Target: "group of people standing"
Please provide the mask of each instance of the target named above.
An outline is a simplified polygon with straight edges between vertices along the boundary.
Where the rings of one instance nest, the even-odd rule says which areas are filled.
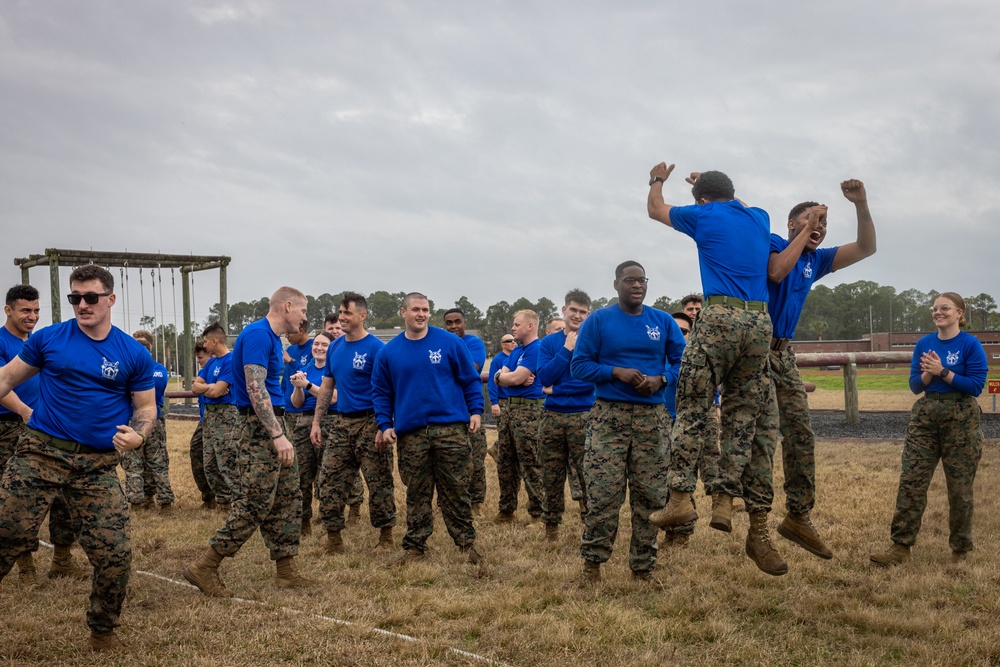
[[[767,517],[773,499],[772,460],[781,433],[787,511],[777,532],[821,559],[834,554],[811,520],[816,494],[814,447],[806,396],[790,345],[807,293],[815,280],[874,254],[877,242],[863,183],[845,180],[840,189],[857,210],[857,240],[839,247],[821,248],[827,229],[827,207],[815,202],[799,203],[788,215],[787,238],[771,233],[768,213],[737,200],[731,180],[719,171],[690,174],[694,206],[670,206],[661,192],[674,167],[660,163],[650,173],[649,216],[695,239],[705,298],[693,297],[674,315],[644,305],[649,280],[641,263],[626,260],[614,269],[615,304],[592,312],[588,294],[570,289],[562,309],[563,328],[539,339],[537,312],[519,311],[487,373],[490,409],[498,421],[497,470],[500,493],[496,522],[514,522],[523,481],[530,518],[544,523],[546,539],[557,540],[564,512],[566,478],[583,517],[579,585],[594,585],[611,555],[626,494],[631,504],[630,570],[637,581],[657,586],[658,529],[667,548],[686,546],[698,516],[693,494],[699,473],[712,500],[711,528],[731,532],[734,498],[742,498],[750,518],[745,552],[763,572],[779,576],[789,569],[770,539]],[[430,301],[415,291],[402,300],[403,332],[385,344],[366,330],[366,297],[347,291],[326,331],[308,339],[305,294],[284,286],[271,295],[268,316],[244,328],[230,351],[224,330],[215,324],[204,332],[194,392],[203,398],[204,416],[191,455],[205,508],[220,508],[226,517],[200,556],[183,569],[184,577],[207,595],[228,596],[219,566],[259,530],[276,566],[276,585],[292,588],[312,585],[295,567],[301,536],[311,531],[312,493],[317,492],[328,554],[344,553],[345,510],[358,504],[364,477],[378,550],[395,549],[394,453],[406,494],[406,526],[398,565],[425,559],[435,496],[450,537],[472,566],[483,566],[475,528],[486,498],[482,340],[465,333],[465,316],[456,308],[444,314],[447,331],[430,325]],[[107,270],[91,264],[72,271],[68,298],[76,318],[31,333],[38,318],[38,293],[20,285],[6,294],[7,325],[0,332],[0,455],[7,462],[0,487],[0,578],[18,562],[23,578],[30,576],[39,527],[51,508],[50,535],[55,547],[53,574],[79,575],[69,549],[78,540],[93,565],[89,643],[96,651],[122,648],[115,632],[131,568],[128,503],[170,511],[174,496],[161,477],[162,392],[148,344],[111,326],[115,280]],[[952,549],[958,559],[971,550],[972,485],[982,445],[977,397],[985,384],[986,357],[976,338],[962,332],[964,301],[948,291],[936,299],[932,311],[937,331],[917,343],[909,385],[919,395],[907,437],[890,550],[871,555],[875,564],[905,563],[918,531],[931,475],[941,458],[948,481]],[[120,460],[126,467],[126,495],[115,471]]]

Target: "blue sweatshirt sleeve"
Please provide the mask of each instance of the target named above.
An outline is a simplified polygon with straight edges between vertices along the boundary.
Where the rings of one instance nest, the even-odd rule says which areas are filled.
[[[966,346],[966,361],[963,375],[954,374],[950,385],[959,391],[975,397],[980,396],[985,385],[988,373],[988,363],[984,349],[977,339],[970,335],[971,339]]]
[[[394,392],[387,360],[386,351],[384,347],[380,354],[376,355],[371,379],[373,406],[378,427],[382,431],[394,426],[393,416]]]
[[[918,340],[915,345],[911,362],[911,371],[909,381],[909,385],[912,393],[917,394],[923,393],[927,386],[922,382],[921,378],[922,372],[920,366],[920,360],[922,355],[925,351],[922,340]]]
[[[454,369],[455,376],[461,384],[469,415],[482,414],[484,410],[484,402],[482,390],[482,379],[480,374],[476,369],[467,346],[455,337],[459,344],[455,346],[458,352],[455,356],[457,363]]]
[[[666,353],[666,368],[664,374],[667,380],[666,387],[674,387],[677,385],[683,352],[686,345],[683,334],[671,316],[670,320],[674,325],[669,329],[670,333],[668,337]]]
[[[497,372],[502,368],[503,362],[498,353],[492,360],[490,366],[487,384],[489,398],[491,405],[497,405],[499,400],[499,389],[495,382],[494,377]]]
[[[538,356],[538,369],[536,375],[536,381],[540,382],[543,387],[555,385],[563,376],[565,372],[569,369],[573,353],[565,348],[565,336],[551,335],[542,340]]]
[[[601,346],[599,320],[600,310],[586,319],[580,329],[571,363],[571,373],[573,377],[584,382],[599,383],[607,383],[612,381],[613,366],[601,364],[598,360],[597,353]]]

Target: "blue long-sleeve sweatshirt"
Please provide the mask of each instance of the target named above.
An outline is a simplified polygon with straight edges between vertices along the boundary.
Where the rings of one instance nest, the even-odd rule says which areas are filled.
[[[593,383],[578,380],[572,376],[570,367],[573,353],[565,347],[566,337],[565,331],[560,331],[549,335],[542,339],[538,355],[538,368],[535,381],[544,387],[552,386],[552,394],[546,396],[543,409],[563,413],[587,412],[593,406],[595,399],[595,387]]]
[[[988,362],[984,349],[978,339],[966,332],[961,332],[956,336],[947,340],[940,340],[936,332],[923,337],[915,344],[911,365],[910,387],[914,394],[960,392],[976,397],[980,395],[985,385],[988,371]],[[933,350],[940,358],[943,366],[955,373],[950,384],[939,378],[935,378],[926,387],[921,380],[920,360],[922,355]]]

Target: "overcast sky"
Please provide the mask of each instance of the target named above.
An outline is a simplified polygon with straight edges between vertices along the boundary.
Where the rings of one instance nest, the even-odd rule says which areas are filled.
[[[824,281],[828,285],[865,279],[906,289],[1000,294],[1000,95],[1000,4],[995,0],[706,3],[512,2],[103,2],[7,0],[0,5],[0,280],[7,287],[21,280],[12,260],[50,248],[230,255],[229,301],[257,299],[288,283],[314,295],[345,290],[424,291],[441,307],[465,295],[483,310],[500,300],[560,298],[572,286],[609,297],[615,264],[633,258],[646,265],[651,299],[701,290],[695,247],[690,239],[646,217],[648,169],[661,160],[678,166],[664,190],[668,203],[692,203],[684,173],[715,168],[731,175],[739,198],[770,212],[773,231],[783,234],[788,209],[811,198],[830,205],[829,245],[855,239],[854,207],[839,194],[840,180],[863,179],[878,231],[879,254]],[[195,277],[197,320],[217,298],[217,270]],[[35,268],[30,280],[42,290],[43,322],[49,309],[47,270]],[[129,308],[135,325],[142,309],[134,274]],[[172,297],[165,282],[166,321],[172,322]]]

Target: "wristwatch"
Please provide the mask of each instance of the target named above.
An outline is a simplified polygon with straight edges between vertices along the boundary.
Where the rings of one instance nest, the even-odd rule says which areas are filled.
[[[939,374],[938,372],[938,377],[942,379],[946,378],[949,372],[949,369],[943,367],[941,372]]]
[[[649,181],[649,186],[651,186],[656,182],[665,182],[665,179],[661,177],[651,177]]]

